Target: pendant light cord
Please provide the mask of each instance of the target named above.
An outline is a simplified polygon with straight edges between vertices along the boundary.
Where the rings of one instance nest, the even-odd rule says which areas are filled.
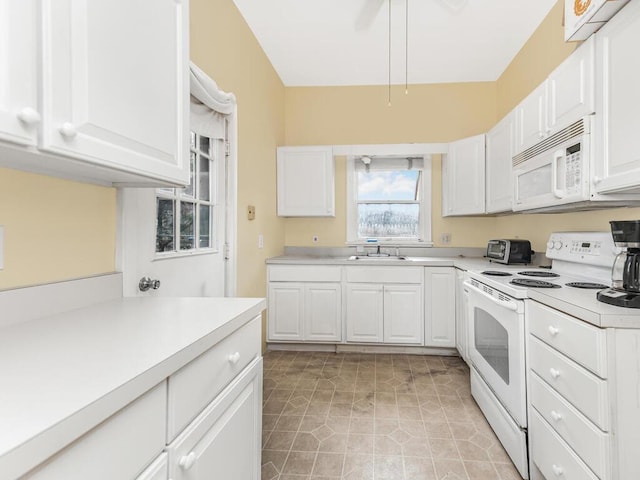
[[[391,107],[391,0],[388,0],[388,19],[389,23],[388,28],[388,106]]]

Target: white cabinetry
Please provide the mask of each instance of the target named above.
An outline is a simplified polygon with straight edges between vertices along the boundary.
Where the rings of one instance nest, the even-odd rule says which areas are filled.
[[[483,134],[450,143],[448,154],[442,156],[442,216],[483,214],[485,210],[485,135]]]
[[[640,330],[601,329],[547,306],[532,301],[529,305],[529,318],[527,351],[529,356],[528,389],[529,413],[529,443],[532,480],[545,478],[616,479],[636,478],[640,477],[640,461],[635,450],[640,437],[637,426],[640,422],[640,407],[637,402],[637,390],[640,380],[638,345]]]
[[[586,41],[549,75],[545,81],[541,84],[515,108],[516,116],[515,154],[522,152],[552,134],[573,123],[582,117],[596,112],[594,78],[595,48],[595,39],[591,38]]]
[[[168,446],[170,478],[174,480],[191,480],[219,478],[256,480],[260,479],[262,380],[262,360],[258,357],[193,421],[177,439]]]
[[[292,217],[330,217],[335,216],[335,164],[333,156],[333,150],[331,146],[302,146],[298,147],[277,147],[277,216]]]
[[[273,265],[268,267],[268,341],[291,341],[334,342],[342,340],[341,266],[313,266]]]
[[[595,148],[595,190],[599,193],[622,191],[639,192],[640,187],[640,116],[637,109],[640,104],[640,59],[636,46],[640,44],[640,3],[630,2],[596,34],[597,76],[597,104]]]
[[[8,144],[1,145],[8,153],[3,154],[0,165],[109,184],[148,185],[186,184],[189,180],[188,143],[189,80],[188,73],[188,2],[141,0],[133,4],[124,0],[83,2],[72,0],[43,0],[34,14],[34,1],[16,2],[1,0],[0,5],[9,15],[2,15],[0,21],[10,23],[2,29],[3,44],[10,46],[0,56],[0,78],[10,87],[1,91],[0,138],[18,144],[37,145],[39,151],[23,149],[8,149]],[[151,11],[155,21],[148,22]],[[42,58],[38,66],[34,58]],[[36,103],[37,92],[41,102]]]
[[[459,353],[465,362],[469,365],[468,352],[468,317],[468,294],[465,290],[464,283],[468,275],[464,270],[456,269],[455,310],[455,329],[456,347]]]
[[[37,92],[38,53],[36,47],[38,38],[36,0],[0,0],[0,60],[0,129],[0,140],[23,145],[37,145],[37,128],[40,121]]]
[[[425,267],[425,277],[424,281],[425,299],[425,346],[434,347],[456,347],[456,275],[454,267]]]
[[[514,151],[515,129],[515,114],[512,112],[505,117],[493,128],[486,135],[486,213],[498,213],[512,210],[512,159]]]
[[[346,340],[351,342],[423,345],[423,273],[421,267],[393,267],[360,266],[362,267],[346,267],[345,306]]]

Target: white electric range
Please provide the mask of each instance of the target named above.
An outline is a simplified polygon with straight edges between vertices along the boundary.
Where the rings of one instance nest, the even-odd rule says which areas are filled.
[[[592,288],[594,299],[597,291],[610,286],[611,268],[617,252],[610,232],[561,232],[551,234],[547,244],[546,255],[552,262],[549,268],[532,267],[524,265],[495,265],[488,269],[468,272],[469,279],[465,284],[465,292],[468,296],[469,328],[469,356],[471,363],[471,389],[474,397],[523,478],[528,478],[525,342],[525,302],[531,289],[564,289],[565,297],[571,299],[573,290],[577,302],[583,296],[585,288]]]

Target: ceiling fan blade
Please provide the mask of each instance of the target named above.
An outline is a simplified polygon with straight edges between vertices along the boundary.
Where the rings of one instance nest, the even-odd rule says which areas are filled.
[[[356,30],[360,31],[368,29],[371,26],[379,12],[385,0],[364,0],[363,5],[358,16],[356,20],[355,25]]]
[[[441,5],[454,13],[458,13],[464,9],[468,5],[468,0],[437,0]]]

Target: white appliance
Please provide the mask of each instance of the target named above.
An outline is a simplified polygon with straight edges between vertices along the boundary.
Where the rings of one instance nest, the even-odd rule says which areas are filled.
[[[525,334],[526,322],[526,301],[529,288],[557,288],[572,289],[585,288],[604,289],[610,285],[610,274],[616,251],[610,232],[552,233],[547,244],[546,257],[552,260],[552,268],[517,266],[499,266],[483,271],[469,271],[469,279],[464,285],[468,296],[469,334],[468,351],[471,364],[471,386],[472,394],[522,477],[528,479]]]

